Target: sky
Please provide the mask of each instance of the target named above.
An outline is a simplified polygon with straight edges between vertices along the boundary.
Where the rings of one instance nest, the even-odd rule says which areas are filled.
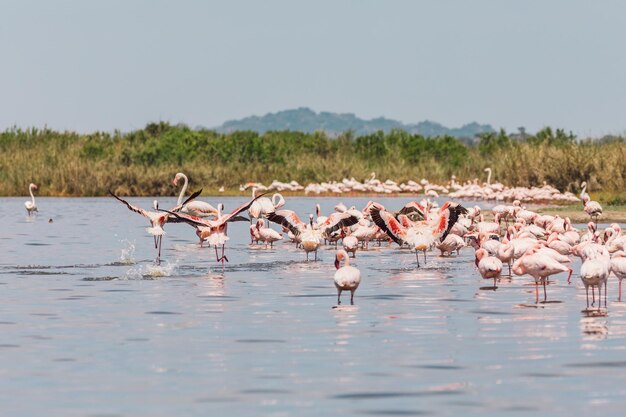
[[[475,0],[471,1],[265,0],[194,1],[128,0],[87,1],[77,0],[0,0],[0,128],[41,126],[85,132],[140,129],[151,120],[214,127],[232,119],[306,106],[318,111],[353,113],[362,118],[388,117],[408,124],[430,119],[452,128],[474,121],[515,132],[522,125],[531,133],[546,126],[565,129],[583,137],[626,133],[626,1],[551,0]]]

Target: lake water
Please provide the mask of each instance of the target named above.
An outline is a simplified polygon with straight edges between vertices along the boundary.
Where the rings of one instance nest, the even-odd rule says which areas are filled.
[[[322,249],[320,262],[306,262],[305,254],[284,241],[271,249],[249,246],[248,223],[231,224],[226,252],[229,260],[223,272],[212,249],[199,248],[193,228],[180,224],[166,224],[161,268],[153,267],[154,249],[146,220],[111,198],[38,198],[39,216],[27,220],[22,198],[1,198],[0,207],[0,416],[299,416],[362,415],[390,416],[437,415],[441,416],[530,415],[624,415],[626,408],[626,303],[617,303],[617,279],[610,278],[607,314],[585,314],[585,292],[579,278],[580,261],[575,260],[571,286],[562,273],[548,286],[548,303],[534,304],[534,284],[529,276],[503,280],[493,292],[491,281],[483,281],[473,264],[473,250],[465,249],[459,257],[441,258],[432,251],[426,265],[417,270],[413,253],[385,245],[358,252],[355,264],[364,276],[353,305],[335,307],[333,249]],[[326,213],[339,201],[362,208],[368,198],[287,198],[287,207],[306,217],[318,200]],[[410,198],[377,198],[390,209],[398,208]],[[149,209],[152,198],[130,198],[131,202]],[[227,211],[245,199],[223,198]],[[160,200],[162,208],[174,204],[174,198]]]

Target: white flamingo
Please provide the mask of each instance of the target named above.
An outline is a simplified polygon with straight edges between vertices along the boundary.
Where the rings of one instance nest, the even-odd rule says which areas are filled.
[[[595,254],[585,259],[581,266],[580,275],[586,290],[587,308],[589,308],[588,290],[591,285],[592,289],[592,305],[595,304],[595,294],[594,287],[598,287],[599,301],[599,308],[601,305],[601,298],[602,288],[604,285],[605,291],[605,306],[606,304],[606,290],[608,277],[611,269],[611,260],[605,247],[601,247]]]
[[[341,299],[340,299],[342,291],[346,290],[351,292],[351,297],[350,302],[353,304],[354,293],[360,284],[361,278],[361,274],[358,269],[350,265],[349,257],[345,250],[339,250],[336,252],[335,263],[336,271],[334,275],[334,282],[338,292],[337,304],[341,305]],[[343,267],[340,267],[340,261],[345,258],[345,263]]]
[[[264,227],[266,223],[262,219],[258,219],[256,225],[256,229],[258,233],[259,240],[265,242],[267,248],[268,243],[272,248],[274,242],[278,241],[283,239],[282,235],[273,229]]]
[[[24,204],[28,214],[28,216],[31,216],[33,212],[38,212],[33,191],[38,189],[37,185],[33,183],[30,183],[29,188],[29,192],[31,197],[31,201],[26,201]]]
[[[184,205],[181,212],[198,217],[205,217],[217,215],[217,209],[209,203],[202,201],[194,200]],[[184,173],[180,172],[176,174],[173,183],[174,187],[178,185],[178,181],[182,178],[184,182],[178,198],[177,204],[180,205],[185,197],[184,197],[188,187],[188,177]]]
[[[155,211],[147,211],[140,207],[135,206],[129,203],[125,200],[119,197],[109,190],[109,194],[116,199],[127,206],[128,209],[143,216],[149,220],[151,226],[145,230],[153,236],[154,240],[155,248],[157,251],[156,265],[160,265],[162,238],[165,232],[162,226],[169,221],[169,214],[159,211],[157,199],[153,201],[153,207]],[[186,200],[174,208],[170,209],[172,213],[180,210],[184,205],[198,196],[202,190],[199,190],[193,194]]]

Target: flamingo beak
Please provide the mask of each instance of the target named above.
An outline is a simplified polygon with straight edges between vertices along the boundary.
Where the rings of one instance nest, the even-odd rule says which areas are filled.
[[[338,258],[336,256],[334,264],[336,269],[339,269],[340,267],[340,262]]]
[[[174,186],[177,186],[177,178],[175,178],[172,182],[173,187]]]

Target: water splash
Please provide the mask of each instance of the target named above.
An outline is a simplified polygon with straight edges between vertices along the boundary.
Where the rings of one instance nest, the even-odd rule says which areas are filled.
[[[121,279],[133,280],[152,279],[163,277],[168,277],[174,275],[178,267],[178,263],[172,263],[164,262],[160,265],[151,264],[147,265],[142,265],[129,269]]]
[[[134,256],[136,247],[134,241],[132,242],[126,239],[120,241],[124,246],[121,250],[121,254],[120,258],[119,263],[125,265],[130,265],[135,264],[135,260]]]

